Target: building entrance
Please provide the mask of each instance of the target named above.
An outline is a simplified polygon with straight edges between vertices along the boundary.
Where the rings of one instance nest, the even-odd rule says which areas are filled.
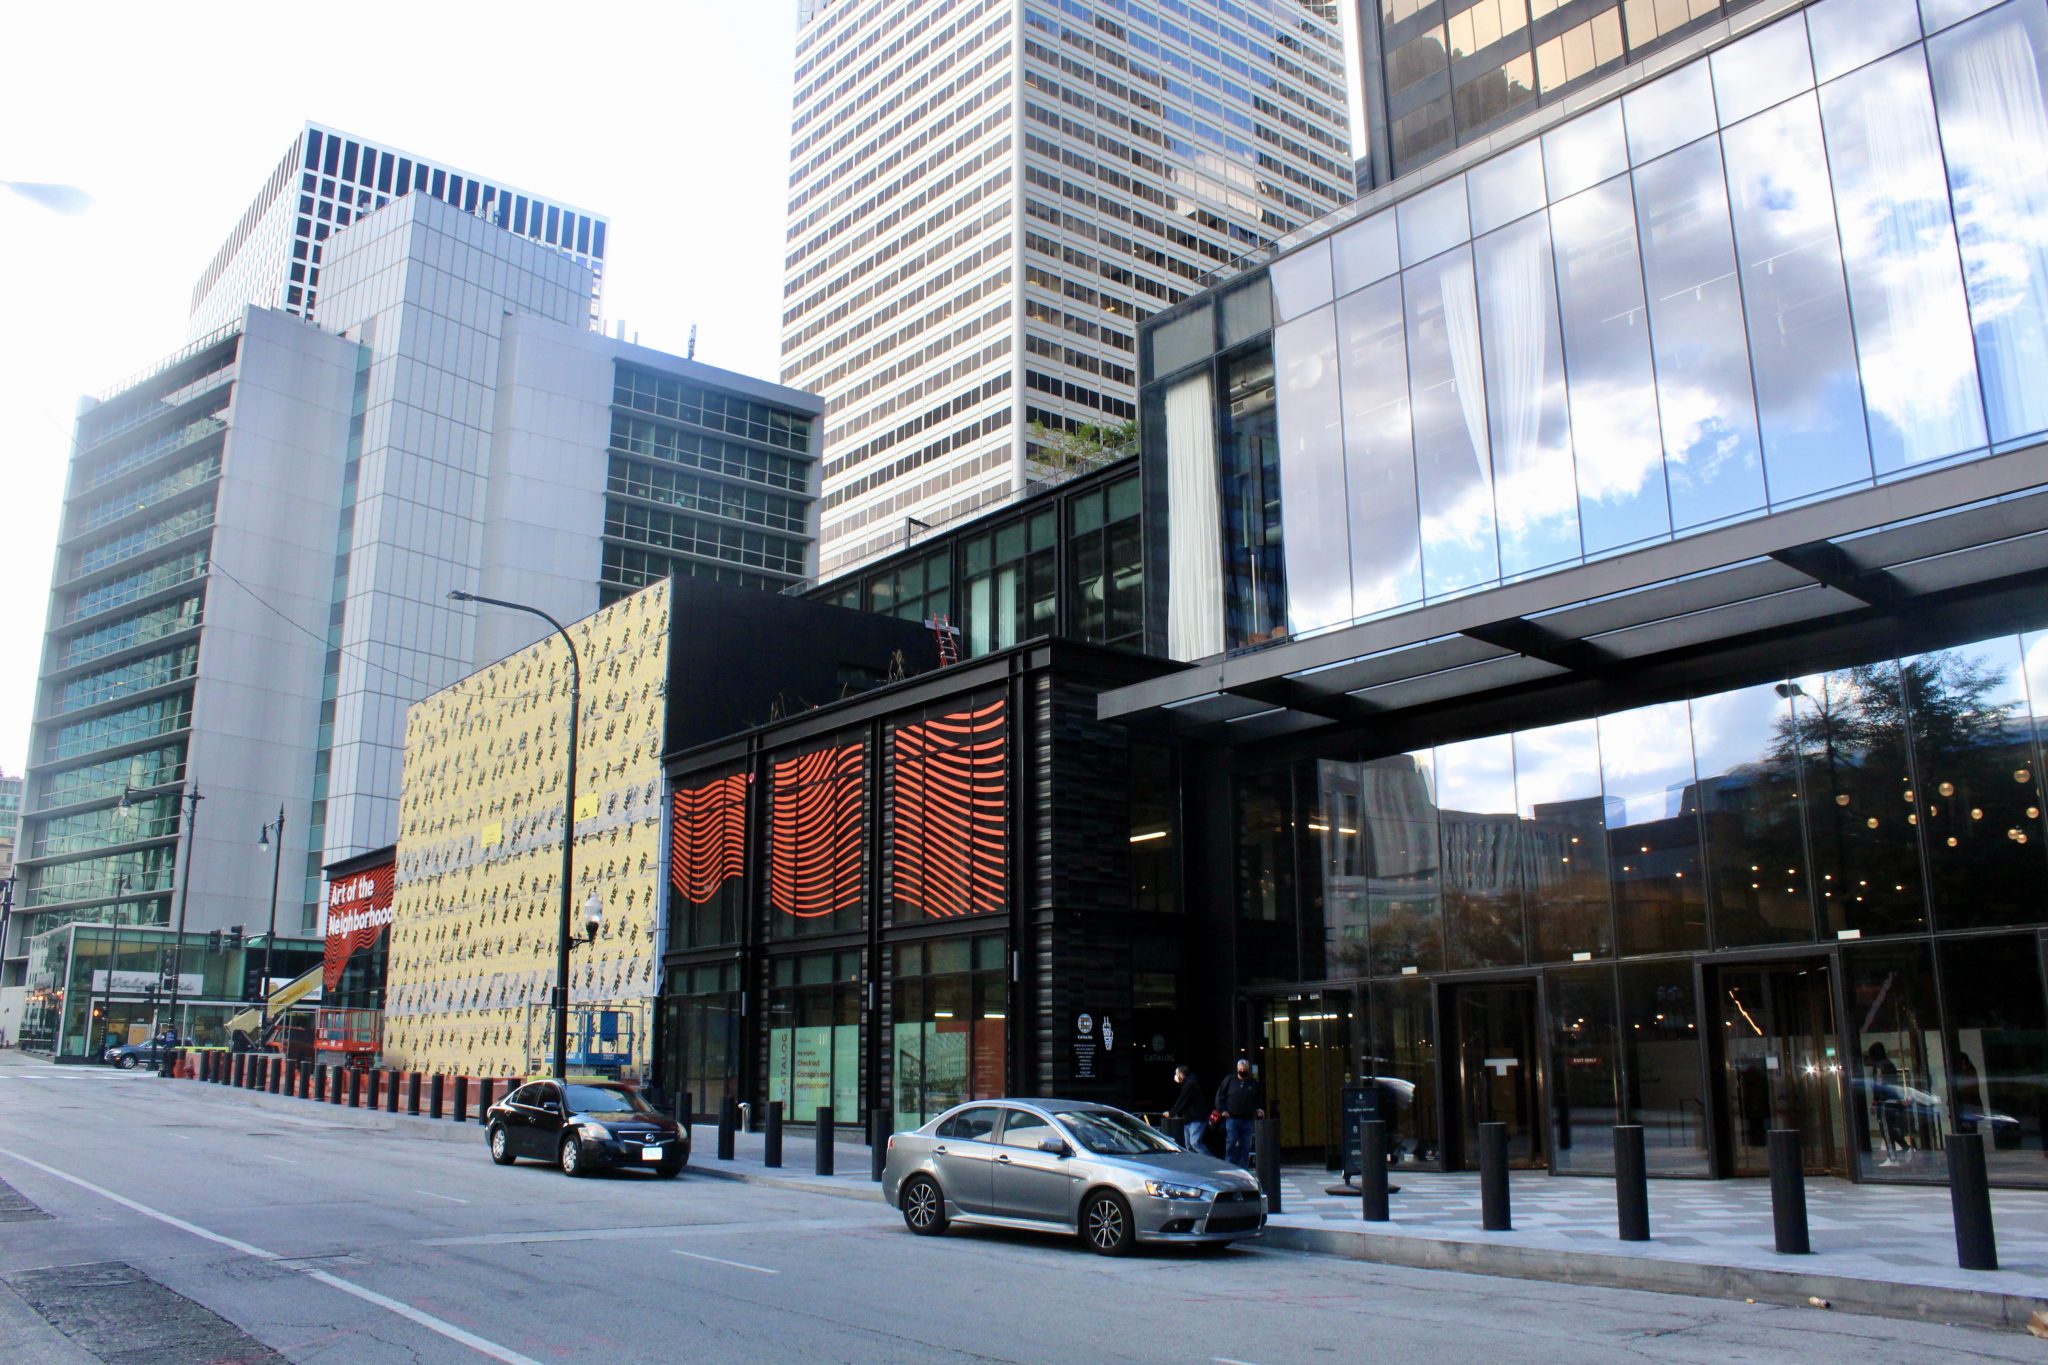
[[[1450,1132],[1460,1139],[1450,1161],[1451,1169],[1477,1169],[1479,1162],[1478,1134],[1480,1123],[1499,1122],[1507,1126],[1508,1163],[1515,1168],[1548,1168],[1540,1090],[1537,992],[1535,980],[1445,984],[1443,1014],[1452,1031],[1450,1054],[1457,1068]]]
[[[1814,1174],[1842,1174],[1847,1168],[1842,1100],[1842,1071],[1831,965],[1825,958],[1780,963],[1718,967],[1711,972],[1708,1017],[1721,1043],[1718,1107],[1723,1123],[1724,1173],[1739,1176],[1768,1175],[1767,1133],[1772,1129],[1789,1128],[1800,1130],[1805,1167]]]

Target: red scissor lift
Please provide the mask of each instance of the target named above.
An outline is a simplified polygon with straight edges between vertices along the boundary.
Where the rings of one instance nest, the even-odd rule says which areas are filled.
[[[369,1070],[381,1048],[382,1011],[373,1009],[323,1008],[319,1010],[315,1025],[314,1046],[317,1061],[330,1065],[343,1065],[356,1070]]]

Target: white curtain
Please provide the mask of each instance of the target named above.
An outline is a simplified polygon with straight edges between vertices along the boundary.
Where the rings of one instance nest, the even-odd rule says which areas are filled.
[[[1958,216],[1993,440],[2007,440],[2048,430],[2048,115],[2034,39],[2028,27],[2048,28],[2038,10],[2015,6],[1966,26],[1932,48],[1938,109],[1946,138],[1950,184]]]
[[[1532,232],[1517,230],[1502,238],[1498,248],[1481,254],[1480,267],[1486,279],[1488,376],[1492,381],[1494,428],[1493,461],[1497,479],[1503,483],[1541,471],[1542,402],[1551,377],[1546,373],[1546,343],[1551,331],[1545,303],[1552,289],[1546,239]],[[1462,399],[1465,381],[1461,356],[1462,345],[1454,328],[1453,352]],[[1504,500],[1500,510],[1502,523],[1527,521]],[[1468,404],[1465,420],[1475,420]],[[1544,490],[1528,489],[1539,498]]]
[[[1453,376],[1463,421],[1477,464],[1477,476],[1482,484],[1489,482],[1485,397],[1475,287],[1470,267],[1443,269],[1439,275]]]
[[[1198,373],[1170,387],[1165,402],[1169,516],[1168,653],[1174,660],[1189,661],[1210,657],[1223,652],[1224,611],[1221,560],[1221,515],[1211,381],[1207,373]]]

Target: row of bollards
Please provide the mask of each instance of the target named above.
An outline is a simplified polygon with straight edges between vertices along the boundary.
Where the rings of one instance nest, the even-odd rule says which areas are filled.
[[[1998,1262],[1982,1133],[1960,1133],[1947,1136],[1949,1188],[1960,1269],[1996,1271]],[[1786,1256],[1811,1254],[1800,1132],[1791,1128],[1769,1131],[1767,1145],[1775,1251]],[[1644,1130],[1640,1125],[1617,1125],[1613,1128],[1618,1239],[1632,1243],[1651,1240]],[[1508,1177],[1507,1126],[1501,1123],[1481,1123],[1478,1134],[1482,1231],[1513,1231]],[[1368,1120],[1359,1125],[1362,1220],[1383,1223],[1390,1220],[1388,1127],[1384,1120]],[[1270,1148],[1262,1126],[1259,1164],[1261,1185],[1268,1188],[1269,1212],[1278,1214],[1277,1174],[1269,1185],[1264,1154]]]
[[[832,1106],[819,1106],[814,1121],[813,1169],[816,1175],[830,1176],[836,1173],[835,1114]],[[785,1106],[781,1100],[767,1103],[763,1128],[763,1165],[770,1169],[780,1169],[784,1163],[784,1140]],[[716,1158],[721,1161],[735,1160],[737,1134],[740,1127],[739,1104],[729,1096],[720,1102],[716,1134]],[[885,1131],[885,1123],[879,1111],[870,1113],[870,1142]],[[881,1179],[881,1159],[878,1154],[872,1161],[871,1177]],[[883,1144],[873,1146],[876,1154],[884,1150]],[[689,1113],[687,1097],[683,1113]]]

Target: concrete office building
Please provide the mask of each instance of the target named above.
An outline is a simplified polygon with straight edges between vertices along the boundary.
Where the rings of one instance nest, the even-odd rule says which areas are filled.
[[[1337,5],[1316,0],[945,0],[837,1],[808,6],[798,37],[785,285],[782,380],[826,399],[819,569],[828,576],[903,542],[919,522],[940,524],[1015,492],[1038,470],[1032,427],[1117,426],[1133,417],[1136,324],[1194,290],[1205,274],[1350,199],[1352,164]]]
[[[320,642],[289,623],[317,621],[324,606],[327,556],[339,503],[344,440],[360,347],[280,312],[249,308],[239,322],[177,353],[152,371],[82,405],[65,497],[23,798],[16,909],[7,933],[8,980],[19,990],[30,938],[73,920],[166,925],[179,879],[192,874],[188,929],[267,925],[272,869],[254,835],[283,806],[298,821],[312,777],[311,736],[320,702]],[[203,794],[196,832],[188,828],[180,795],[193,783]]]
[[[1531,109],[1569,99],[1596,80],[1739,11],[1754,0],[1356,0],[1351,33],[1357,48],[1366,145],[1360,149],[1358,184],[1361,191],[1407,173],[1455,147],[1481,142]]]
[[[357,219],[411,193],[425,194],[577,261],[592,272],[588,317],[597,319],[608,224],[606,219],[548,198],[318,124],[306,124],[193,287],[189,332],[194,339],[238,319],[245,305],[279,309],[312,320],[323,283],[327,238]]]

